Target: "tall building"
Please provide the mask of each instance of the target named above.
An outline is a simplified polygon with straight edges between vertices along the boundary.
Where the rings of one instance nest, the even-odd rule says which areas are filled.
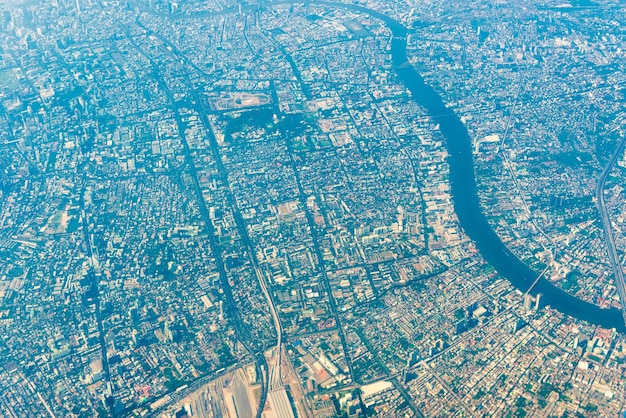
[[[526,324],[526,322],[520,318],[519,318],[513,323],[509,324],[511,333],[515,333],[525,326]]]
[[[526,310],[530,310],[532,307],[533,297],[529,294],[525,294],[524,296],[523,305]]]

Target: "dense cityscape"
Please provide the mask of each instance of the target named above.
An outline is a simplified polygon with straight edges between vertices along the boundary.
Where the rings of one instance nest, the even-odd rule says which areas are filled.
[[[0,294],[0,415],[8,417],[406,417],[473,416],[601,417],[626,415],[626,312],[623,267],[626,256],[626,12],[618,0],[467,2],[448,0],[339,1],[133,0],[11,0],[0,3]],[[523,262],[525,277],[513,277]]]

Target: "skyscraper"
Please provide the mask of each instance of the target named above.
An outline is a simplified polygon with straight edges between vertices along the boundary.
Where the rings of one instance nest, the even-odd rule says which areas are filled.
[[[524,296],[523,305],[526,310],[530,310],[532,307],[533,297],[529,294],[525,294]]]

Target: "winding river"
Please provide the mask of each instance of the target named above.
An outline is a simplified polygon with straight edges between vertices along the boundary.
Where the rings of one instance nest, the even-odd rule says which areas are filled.
[[[379,12],[361,6],[332,2],[316,1],[315,3],[362,12],[381,20],[391,29],[393,35],[391,52],[394,66],[399,79],[411,93],[414,101],[427,110],[432,119],[440,125],[440,130],[446,141],[449,157],[451,191],[455,210],[464,231],[473,241],[483,258],[514,286],[525,293],[540,275],[511,252],[492,229],[483,212],[478,199],[470,137],[466,128],[454,111],[446,107],[441,97],[428,85],[407,60],[407,29],[396,20]],[[544,302],[564,314],[593,324],[626,332],[626,328],[619,309],[605,309],[580,299],[557,287],[542,277],[531,290],[531,294],[542,293]]]

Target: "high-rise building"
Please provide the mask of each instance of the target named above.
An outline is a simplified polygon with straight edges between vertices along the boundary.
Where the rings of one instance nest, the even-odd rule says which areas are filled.
[[[526,310],[530,310],[532,307],[533,297],[529,294],[525,294],[524,296],[523,305]]]
[[[543,295],[542,293],[538,293],[536,297],[535,304],[535,310],[538,311],[543,307]]]
[[[520,318],[518,318],[514,323],[510,324],[510,327],[511,333],[515,333],[525,326],[526,324],[526,322]]]

